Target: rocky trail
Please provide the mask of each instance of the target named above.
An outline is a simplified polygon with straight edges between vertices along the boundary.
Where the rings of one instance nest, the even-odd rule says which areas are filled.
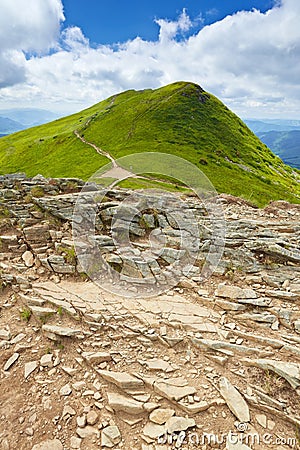
[[[76,179],[46,179],[41,176],[30,179],[21,174],[0,176],[0,414],[2,425],[0,432],[0,449],[7,450],[91,450],[102,448],[141,450],[198,449],[247,450],[300,448],[300,223],[300,207],[283,202],[275,202],[263,209],[258,209],[240,199],[225,195],[218,197],[226,218],[225,249],[220,263],[212,276],[203,282],[201,272],[211,237],[206,227],[193,269],[179,284],[156,296],[136,298],[123,279],[134,275],[141,284],[150,271],[155,277],[179,256],[177,227],[172,214],[155,211],[142,213],[142,220],[135,220],[130,225],[130,236],[138,258],[148,249],[148,230],[163,232],[168,238],[156,266],[151,263],[141,266],[140,259],[130,261],[120,256],[108,230],[117,206],[131,193],[116,189],[106,192],[105,201],[98,205],[97,227],[97,243],[104,259],[121,274],[119,295],[104,291],[84,274],[75,254],[72,233],[73,209],[84,182]],[[188,197],[186,202],[200,220],[207,220],[197,198]],[[193,239],[186,231],[185,242],[192,247]]]

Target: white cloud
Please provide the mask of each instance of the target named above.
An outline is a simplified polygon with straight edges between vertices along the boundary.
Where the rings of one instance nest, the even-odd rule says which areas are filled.
[[[163,42],[168,41],[176,37],[179,32],[185,32],[189,31],[192,26],[192,22],[187,14],[185,8],[182,13],[179,17],[177,21],[170,21],[166,19],[158,19],[154,21],[160,26],[159,38],[160,42],[165,43]]]
[[[26,61],[23,52],[29,52],[42,53],[48,51],[51,47],[55,46],[60,32],[60,22],[64,19],[62,2],[58,0],[23,0],[0,0],[0,65],[1,69],[0,80],[0,88],[25,81],[27,69],[26,68]]]
[[[35,55],[25,60],[22,50],[40,51],[54,45],[63,15],[59,0],[40,0],[42,4],[54,6],[51,22],[39,48],[32,38],[27,37],[22,46],[10,48],[14,53],[0,53],[0,64],[10,68],[17,63],[24,71],[28,80],[14,86],[0,89],[0,101],[3,105],[23,102],[54,109],[64,109],[75,110],[92,104],[112,94],[127,89],[153,88],[178,80],[192,81],[198,83],[205,89],[215,94],[241,116],[296,116],[300,114],[300,6],[299,0],[283,0],[265,13],[256,10],[239,12],[211,25],[201,28],[199,32],[189,37],[184,37],[193,25],[185,10],[176,21],[156,20],[160,28],[158,40],[151,42],[138,38],[114,46],[100,45],[96,48],[91,47],[88,40],[77,26],[67,29],[61,34],[60,47],[47,55]],[[12,80],[16,73],[6,75],[12,84],[21,80]],[[17,26],[24,31],[22,20]],[[3,62],[4,57],[9,63]]]

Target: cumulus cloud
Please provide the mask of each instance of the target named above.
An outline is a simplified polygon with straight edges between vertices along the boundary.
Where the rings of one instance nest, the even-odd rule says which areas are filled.
[[[1,69],[0,80],[0,88],[25,81],[26,75],[26,60],[23,52],[31,52],[40,53],[48,51],[51,47],[55,46],[60,32],[60,22],[64,19],[62,2],[59,0],[27,0],[24,4],[24,0],[0,0],[0,65]]]
[[[168,41],[176,37],[178,33],[186,32],[189,31],[192,26],[192,22],[189,17],[185,9],[184,9],[182,13],[179,17],[177,21],[170,21],[166,19],[158,19],[154,21],[160,26],[159,38],[160,42],[165,43],[163,42]]]
[[[205,89],[215,94],[241,116],[295,116],[300,114],[300,30],[299,26],[300,14],[300,2],[296,0],[281,0],[265,13],[256,10],[239,12],[211,25],[202,27],[195,33],[190,35],[193,23],[184,9],[176,22],[158,18],[159,32],[157,41],[148,41],[138,38],[112,46],[100,45],[96,48],[91,47],[88,40],[77,26],[63,31],[60,37],[60,47],[46,55],[34,55],[25,59],[19,53],[10,58],[2,51],[2,58],[7,58],[13,64],[18,64],[26,70],[27,81],[13,87],[0,90],[0,100],[36,103],[48,108],[63,109],[69,103],[68,110],[75,110],[92,104],[112,94],[127,89],[153,88],[178,80],[192,81],[198,83]],[[60,2],[55,0],[42,0],[49,5],[56,5],[57,9],[53,10],[52,31],[43,45],[43,49],[54,45],[63,15]],[[34,50],[39,50],[32,44],[26,44],[26,48],[12,48],[16,52]],[[7,78],[12,77],[8,72]]]

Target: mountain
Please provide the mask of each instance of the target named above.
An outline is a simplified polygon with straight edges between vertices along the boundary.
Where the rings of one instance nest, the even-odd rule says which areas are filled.
[[[58,118],[58,115],[50,111],[40,109],[36,109],[30,108],[25,109],[19,108],[21,109],[14,109],[0,110],[0,134],[8,134],[12,133],[34,126],[43,124],[54,120]]]
[[[254,119],[245,119],[244,121],[249,128],[256,134],[261,132],[276,131],[291,131],[300,129],[300,121],[296,120],[291,120],[269,119],[258,120]]]
[[[262,121],[249,119],[245,121],[249,128],[277,155],[287,164],[293,167],[300,169],[300,121],[296,120],[281,120],[277,119],[271,120],[266,120]]]
[[[115,159],[130,154],[142,152],[161,152],[173,154],[184,158],[198,166],[210,179],[218,191],[241,196],[260,205],[265,204],[271,200],[284,199],[295,202],[300,201],[299,182],[299,173],[283,163],[281,159],[274,155],[245,124],[218,99],[195,84],[186,82],[178,82],[155,90],[150,89],[139,91],[130,90],[111,97],[88,109],[56,121],[1,138],[0,143],[0,169],[2,173],[10,173],[23,170],[29,177],[39,173],[49,177],[79,177],[87,180],[100,167],[109,162],[108,158],[98,153],[88,142],[108,153]],[[129,181],[125,181],[122,186],[129,186]],[[134,179],[135,186],[139,183]],[[157,164],[159,169],[159,157]]]
[[[287,164],[293,167],[300,169],[300,129],[290,131],[275,131],[263,132],[257,133],[258,137],[277,155]]]
[[[23,129],[26,128],[24,125],[18,122],[7,117],[2,117],[0,114],[0,133],[3,134],[7,134],[15,132]]]

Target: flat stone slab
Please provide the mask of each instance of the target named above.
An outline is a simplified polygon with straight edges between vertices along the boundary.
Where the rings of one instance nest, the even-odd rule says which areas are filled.
[[[221,297],[233,299],[253,299],[257,298],[257,295],[255,291],[249,288],[244,289],[237,286],[228,285],[222,284],[220,284],[217,289],[216,292],[216,296]]]
[[[116,393],[108,393],[108,403],[111,408],[115,411],[119,411],[130,414],[134,415],[138,415],[144,413],[145,411],[144,407],[142,402],[137,401],[129,397]]]
[[[130,374],[123,372],[117,372],[101,370],[97,370],[98,374],[104,378],[107,381],[111,382],[126,391],[127,390],[131,391],[129,390],[139,389],[143,388],[144,384],[142,380],[135,377]]]
[[[81,333],[81,330],[77,330],[72,328],[67,327],[63,327],[46,324],[42,326],[42,330],[46,333],[48,337],[53,336],[72,337],[76,336],[76,335]]]
[[[195,388],[191,386],[177,386],[173,384],[172,385],[172,380],[166,380],[164,381],[155,381],[154,386],[154,391],[162,396],[167,398],[172,401],[173,400],[178,401],[185,397],[190,395],[194,395],[197,392]]]
[[[242,423],[250,422],[250,415],[249,408],[246,402],[242,396],[239,392],[230,382],[226,377],[222,377],[219,383],[220,393],[224,399],[227,405],[231,411],[238,419]]]

